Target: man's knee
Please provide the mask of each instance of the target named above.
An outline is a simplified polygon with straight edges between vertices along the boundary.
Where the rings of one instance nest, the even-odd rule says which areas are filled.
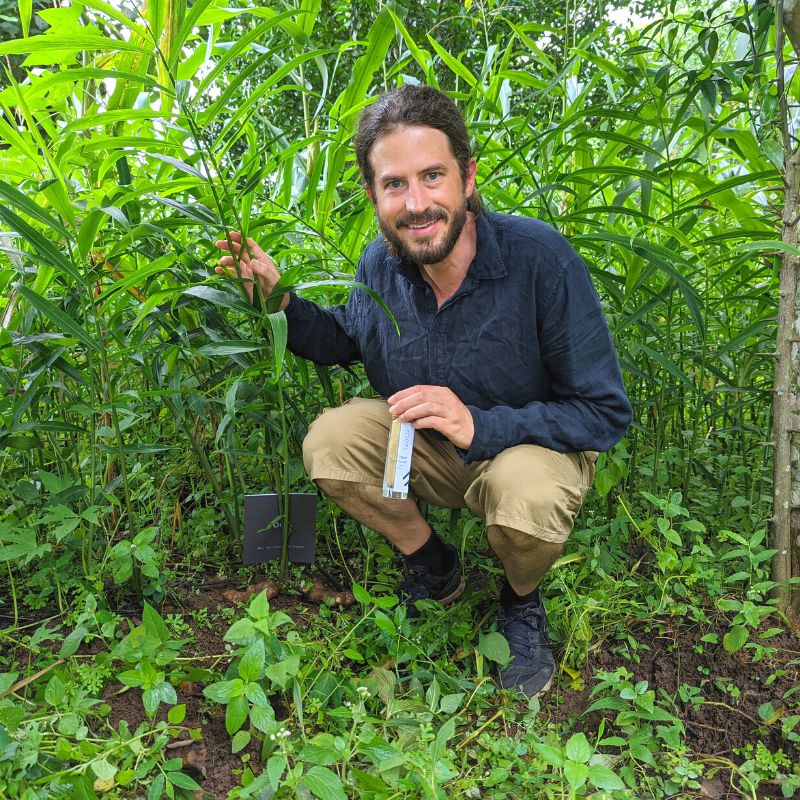
[[[517,560],[526,561],[530,559],[537,560],[546,553],[547,558],[554,560],[563,554],[564,543],[547,541],[529,533],[502,525],[488,525],[487,530],[489,543],[492,549],[503,561],[510,560]]]
[[[335,501],[336,499],[344,496],[355,495],[359,494],[358,490],[359,484],[355,482],[326,478],[322,478],[314,481],[318,489],[324,494]]]
[[[537,587],[546,573],[563,552],[563,544],[546,541],[528,533],[505,526],[491,525],[487,529],[490,545],[502,562],[507,580],[516,593],[521,596],[526,595]]]
[[[578,454],[560,454],[540,447],[524,445],[512,448],[500,454],[480,477],[468,494],[471,508],[479,507],[489,525],[515,530],[524,536],[531,536],[552,544],[563,544],[569,536],[588,487],[588,481]]]
[[[388,408],[385,402],[357,398],[343,406],[326,410],[312,423],[304,440],[302,449],[305,468],[310,477],[317,483],[322,479],[336,478],[346,481],[363,481],[374,483],[382,474],[382,461],[388,435]]]

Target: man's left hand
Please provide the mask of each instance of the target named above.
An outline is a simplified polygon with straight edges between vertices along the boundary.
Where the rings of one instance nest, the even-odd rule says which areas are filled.
[[[404,422],[412,422],[415,429],[433,429],[439,431],[457,446],[465,450],[469,450],[474,434],[474,426],[471,412],[451,390],[445,387],[430,385],[416,385],[396,393],[388,398],[390,415]]]

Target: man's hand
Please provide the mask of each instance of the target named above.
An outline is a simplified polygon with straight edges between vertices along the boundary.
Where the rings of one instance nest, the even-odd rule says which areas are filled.
[[[229,235],[233,248],[231,249],[227,240],[220,240],[215,243],[217,248],[230,253],[220,259],[215,270],[217,274],[235,277],[237,273],[237,260],[234,255],[238,256],[238,273],[242,278],[245,288],[252,304],[255,290],[254,281],[258,281],[263,298],[266,299],[280,278],[280,274],[272,260],[253,239],[248,238],[246,246],[242,245],[242,234],[237,231],[230,231]],[[285,294],[281,299],[280,310],[284,310],[289,302],[289,295]]]
[[[415,429],[434,429],[440,432],[457,446],[465,450],[469,450],[474,434],[474,426],[471,412],[449,388],[430,385],[417,385],[396,393],[388,398],[390,415],[405,422],[412,422]]]

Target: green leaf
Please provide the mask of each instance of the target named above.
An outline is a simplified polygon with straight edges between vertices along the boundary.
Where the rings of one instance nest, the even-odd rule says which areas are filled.
[[[372,603],[373,599],[367,590],[356,581],[353,585],[353,595],[356,601],[364,605],[368,605]]]
[[[565,746],[565,753],[568,758],[578,762],[587,763],[594,752],[584,733],[580,732],[570,737]]]
[[[483,657],[500,664],[504,664],[508,662],[511,656],[510,649],[507,641],[501,633],[497,632],[491,632],[487,634],[480,633],[479,638],[478,651]]]
[[[83,626],[79,626],[66,637],[63,642],[58,655],[63,658],[68,658],[76,653],[84,637],[88,635],[88,630]]]
[[[428,33],[427,38],[431,45],[447,67],[456,75],[464,80],[471,88],[477,84],[477,80],[467,67],[454,57]]]
[[[273,708],[270,706],[253,706],[250,711],[250,721],[255,728],[263,733],[268,734],[273,733],[277,726]]]
[[[571,789],[576,790],[582,787],[587,781],[589,773],[589,769],[587,765],[583,763],[575,762],[567,759],[564,764],[564,774],[568,782]]]
[[[101,780],[112,780],[118,771],[117,767],[108,762],[107,758],[102,758],[91,763],[92,770],[97,778]]]
[[[231,752],[235,754],[239,752],[248,746],[251,740],[251,735],[250,731],[240,730],[233,736],[231,743]]]
[[[443,696],[440,701],[439,709],[439,713],[449,715],[455,714],[460,707],[465,695],[464,691]]]
[[[269,607],[269,602],[267,598],[266,591],[262,591],[253,598],[248,608],[248,614],[255,619],[259,620],[268,618],[270,614]]]
[[[45,689],[44,698],[47,703],[52,706],[57,707],[61,705],[66,697],[66,690],[64,684],[56,674],[49,681]]]
[[[144,603],[142,617],[142,622],[149,637],[153,637],[157,639],[162,643],[166,643],[170,638],[170,634],[165,622],[154,608],[146,601]]]
[[[159,772],[153,780],[150,786],[147,796],[148,800],[163,800],[164,793],[165,779],[164,773]]]
[[[248,717],[249,705],[246,698],[242,695],[232,698],[227,706],[225,719],[226,729],[230,736],[241,728]]]
[[[224,641],[236,644],[248,644],[254,640],[258,635],[253,622],[248,619],[240,619],[233,623],[224,636]]]
[[[341,779],[328,768],[320,766],[314,766],[303,775],[300,781],[301,785],[308,789],[317,800],[348,800]]]
[[[15,671],[15,672],[0,673],[0,695],[7,693],[17,680],[20,673]]]
[[[25,286],[19,285],[17,289],[20,295],[25,299],[38,311],[52,322],[58,331],[79,341],[91,350],[96,352],[101,349],[97,343],[74,319],[51,302]]]
[[[245,696],[253,705],[260,706],[264,706],[268,705],[268,699],[263,689],[259,683],[255,682],[249,682],[245,688]]]
[[[189,776],[181,772],[170,772],[168,776],[169,781],[171,784],[180,788],[192,791],[201,791],[202,787]]]
[[[263,675],[265,659],[265,648],[263,639],[260,638],[251,644],[242,657],[238,667],[239,674],[243,681],[250,682],[259,680]]]
[[[32,12],[32,0],[18,0],[18,5],[21,27],[21,31],[24,38],[28,38]]]
[[[75,53],[99,50],[110,52],[121,50],[150,55],[152,51],[143,49],[140,45],[133,42],[89,34],[61,34],[50,33],[42,35],[0,43],[0,55],[18,55],[51,51],[62,51],[66,53]]]
[[[748,630],[745,626],[739,625],[735,625],[723,636],[723,645],[725,650],[731,654],[741,650],[743,646],[747,643],[749,636]]]
[[[235,697],[242,695],[244,688],[243,682],[238,679],[216,682],[204,688],[203,694],[210,699],[216,702],[223,704],[230,702]]]
[[[542,743],[535,743],[534,746],[539,755],[549,764],[557,768],[563,767],[564,763],[564,756],[561,749],[553,746]]]
[[[286,317],[283,311],[266,314],[272,333],[273,351],[276,376],[280,376],[282,370],[288,339],[288,325]]]
[[[186,704],[179,704],[170,709],[167,714],[168,722],[173,725],[180,725],[184,720],[186,716]]]
[[[267,762],[266,770],[271,786],[276,792],[280,785],[280,780],[288,764],[286,756],[282,755],[272,755]]]
[[[198,355],[205,356],[223,356],[234,355],[242,353],[254,352],[265,349],[266,346],[264,342],[249,341],[243,340],[230,340],[209,343],[196,348],[195,351]]]
[[[290,679],[297,675],[300,665],[300,655],[292,655],[276,663],[268,666],[265,671],[268,678],[283,689],[286,689]]]
[[[591,783],[599,789],[609,791],[623,790],[625,786],[622,780],[608,768],[600,764],[596,764],[589,767],[589,773],[588,778]]]

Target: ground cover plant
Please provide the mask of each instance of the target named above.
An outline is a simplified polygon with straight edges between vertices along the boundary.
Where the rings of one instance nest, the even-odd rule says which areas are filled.
[[[639,25],[628,29],[589,8],[470,2],[432,5],[298,2],[272,6],[161,2],[139,6],[82,0],[66,5],[0,3],[4,70],[0,93],[0,441],[0,640],[0,797],[7,798],[471,798],[793,797],[800,789],[800,646],[773,592],[771,413],[784,159],[778,132],[781,98],[793,108],[798,82],[775,87],[776,9],[767,2],[666,9],[645,3]],[[565,554],[544,582],[559,671],[553,692],[529,702],[497,690],[490,672],[509,655],[506,641],[491,626],[500,572],[477,519],[428,508],[431,524],[462,551],[470,590],[444,617],[434,609],[411,621],[392,595],[399,569],[387,544],[322,501],[316,566],[241,567],[242,495],[250,491],[311,491],[298,454],[303,433],[322,408],[370,391],[362,371],[316,368],[286,352],[286,319],[270,305],[252,308],[242,286],[214,275],[214,240],[227,229],[245,230],[277,258],[286,287],[326,304],[346,297],[362,246],[377,230],[348,145],[359,111],[376,93],[406,81],[424,81],[453,93],[475,136],[481,197],[487,207],[540,217],[565,232],[590,267],[617,344],[636,420],[626,439],[598,462],[597,480]]]

